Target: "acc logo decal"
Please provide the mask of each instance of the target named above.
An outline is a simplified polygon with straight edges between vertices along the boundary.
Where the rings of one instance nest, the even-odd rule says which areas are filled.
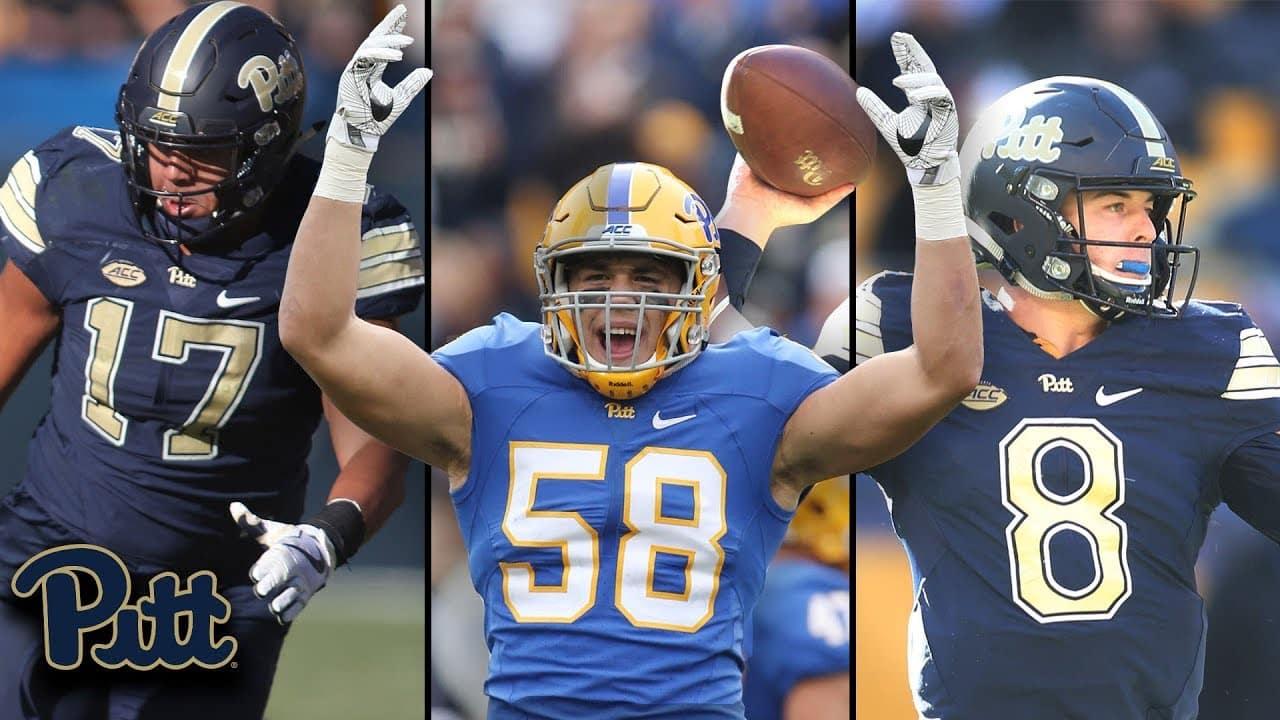
[[[605,403],[607,414],[607,418],[635,419],[635,410],[634,406],[626,405],[614,402]]]
[[[607,235],[625,235],[629,236],[634,234],[634,226],[630,224],[611,224],[605,226],[601,233],[602,236]]]
[[[117,260],[109,263],[101,268],[102,275],[109,281],[116,285],[123,287],[134,287],[146,281],[146,275],[142,268],[128,261]]]
[[[261,110],[265,112],[271,111],[277,102],[285,102],[296,96],[302,89],[304,81],[297,60],[287,53],[274,62],[264,55],[256,55],[245,62],[240,69],[237,80],[240,88],[252,86]]]
[[[112,641],[94,645],[89,653],[96,664],[112,669],[128,666],[143,671],[160,666],[177,670],[193,665],[213,670],[229,664],[237,651],[237,641],[231,637],[215,638],[217,625],[230,621],[230,603],[217,593],[217,580],[211,571],[198,572],[188,578],[185,591],[177,574],[165,572],[151,579],[148,593],[133,606],[126,604],[132,591],[129,573],[120,558],[105,548],[89,545],[65,545],[46,550],[25,561],[11,580],[13,593],[23,599],[43,590],[45,657],[49,665],[60,670],[73,670],[83,662],[83,634],[108,625],[112,631]],[[87,605],[81,594],[81,581],[86,578],[97,583],[97,600]],[[189,633],[180,633],[178,619],[185,614],[189,623]]]
[[[1175,172],[1176,169],[1174,160],[1169,157],[1157,157],[1153,159],[1150,169],[1154,171],[1157,170],[1165,172]]]
[[[962,401],[961,405],[976,411],[984,411],[996,408],[1009,399],[1005,390],[984,380],[978,384],[970,394]]]
[[[1004,126],[992,141],[982,147],[981,155],[984,160],[997,155],[1001,158],[1019,161],[1033,160],[1050,164],[1059,157],[1060,153],[1056,146],[1064,137],[1061,126],[1062,118],[1055,116],[1047,119],[1042,115],[1037,115],[1022,123],[1026,112],[1024,107],[1015,114],[1006,117]]]
[[[181,118],[180,114],[168,111],[159,111],[149,116],[148,121],[154,124],[160,125],[172,128],[176,126]]]

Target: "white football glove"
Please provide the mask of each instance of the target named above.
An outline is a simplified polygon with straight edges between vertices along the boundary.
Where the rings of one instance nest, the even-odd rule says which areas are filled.
[[[308,524],[290,524],[259,518],[242,503],[233,501],[230,506],[231,515],[242,530],[264,548],[264,552],[251,568],[249,573],[257,596],[268,600],[268,607],[282,625],[290,623],[297,617],[314,594],[325,586],[335,566],[336,553],[332,543],[322,529]]]
[[[958,142],[959,129],[954,100],[937,72],[933,63],[915,38],[907,33],[895,32],[890,42],[902,74],[892,82],[905,92],[909,104],[902,112],[894,113],[870,88],[858,87],[857,100],[885,139],[904,164],[908,179],[915,186],[943,184],[959,177]]]
[[[342,74],[339,83],[337,108],[329,126],[328,136],[345,146],[369,152],[376,151],[379,140],[431,78],[432,70],[425,68],[416,69],[393,88],[382,82],[382,75],[388,63],[400,61],[403,56],[402,49],[413,42],[413,38],[400,33],[406,24],[407,9],[401,4],[392,9],[360,46]]]

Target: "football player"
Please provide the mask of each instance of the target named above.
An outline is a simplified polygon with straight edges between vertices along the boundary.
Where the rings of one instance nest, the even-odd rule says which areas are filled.
[[[798,506],[781,547],[771,565],[752,620],[753,638],[744,684],[744,698],[747,720],[843,720],[850,717],[850,625],[849,532],[851,501],[848,476],[818,482]]]
[[[815,482],[877,462],[892,453],[905,435],[941,416],[973,388],[980,364],[976,274],[963,232],[951,102],[939,80],[913,107],[911,134],[926,138],[911,170],[923,182],[946,178],[926,199],[933,214],[922,222],[916,348],[840,378],[809,351],[764,329],[741,333],[725,345],[706,344],[712,302],[720,278],[718,226],[700,196],[664,168],[634,161],[605,165],[575,184],[554,206],[533,261],[542,296],[542,323],[524,323],[504,314],[429,355],[394,333],[355,321],[349,309],[357,291],[359,198],[377,141],[430,75],[424,67],[392,89],[379,80],[386,62],[399,58],[405,10],[399,6],[375,29],[343,74],[320,179],[294,246],[280,316],[284,344],[349,417],[382,439],[448,473],[476,589],[484,599],[491,661],[487,685],[490,718],[642,717],[741,718],[743,639],[764,575],[802,492]],[[755,186],[752,198],[738,184],[719,222],[749,237],[816,218],[848,194],[848,185],[809,200]],[[890,404],[878,390],[887,384],[902,389]]]
[[[0,276],[0,398],[7,397],[50,339],[57,342],[49,410],[30,441],[25,479],[0,504],[0,716],[7,718],[261,717],[287,627],[309,598],[400,502],[407,460],[346,420],[280,345],[277,314],[291,245],[319,165],[293,152],[301,140],[306,78],[298,48],[288,32],[269,15],[239,2],[212,2],[190,7],[146,38],[118,95],[118,130],[68,127],[17,160],[0,191],[0,241],[8,257]],[[213,572],[232,612],[224,632],[238,641],[234,672],[146,673],[57,671],[44,660],[41,609],[16,601],[10,580],[25,561],[50,547],[80,543],[105,547],[126,563],[137,596],[158,573]],[[353,210],[360,290],[345,309],[386,329],[420,301],[424,280],[418,236],[404,206],[372,189]],[[322,413],[327,419],[341,470],[326,508],[301,525],[308,452]],[[245,500],[267,520],[239,511],[246,538],[226,511],[232,500]],[[294,576],[287,587],[272,580],[284,571]]]
[[[1264,336],[1238,304],[1190,300],[1200,254],[1181,239],[1187,203],[1195,196],[1165,130],[1146,105],[1124,88],[1089,77],[1054,77],[1021,86],[998,100],[976,121],[961,150],[966,212],[975,253],[992,268],[983,272],[985,366],[982,381],[969,397],[906,452],[869,470],[886,494],[913,573],[916,601],[909,625],[910,683],[921,718],[1195,718],[1202,682],[1207,622],[1193,571],[1211,512],[1222,501],[1261,532],[1280,541],[1280,366]],[[856,292],[856,361],[865,364],[912,343],[911,274],[884,273],[868,280]],[[886,138],[894,128],[872,112]]]

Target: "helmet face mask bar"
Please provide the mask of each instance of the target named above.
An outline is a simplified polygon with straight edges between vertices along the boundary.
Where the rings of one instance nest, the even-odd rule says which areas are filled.
[[[617,163],[600,168],[569,190],[557,204],[533,256],[543,316],[542,334],[545,353],[572,374],[585,379],[596,391],[612,399],[630,399],[647,392],[661,378],[682,369],[699,354],[708,341],[711,312],[719,279],[718,235],[703,200],[664,167],[642,163]],[[635,255],[673,263],[680,283],[674,292],[569,287],[571,271],[577,263],[596,258]],[[604,359],[592,357],[587,347],[587,312],[602,314]],[[630,357],[614,357],[615,342],[611,328],[635,331]],[[655,340],[644,327],[647,313],[664,312]],[[641,348],[656,341],[656,347],[648,357],[641,357]]]
[[[688,265],[702,261],[678,244],[658,238],[621,241],[613,239],[595,241],[569,238],[538,252],[536,262],[554,267],[552,287],[543,287],[540,273],[540,299],[545,307],[557,307],[551,324],[545,331],[558,334],[555,359],[571,371],[637,371],[672,366],[691,359],[687,351],[671,354],[671,349],[681,346],[679,332],[686,331],[685,346],[700,347],[703,339],[703,296],[692,287],[696,275]],[[595,253],[605,254],[630,253],[672,259],[678,264],[682,282],[680,290],[674,293],[590,290],[570,291],[567,282],[575,260]],[[582,310],[601,309],[605,328],[614,327],[615,314],[635,318],[636,323],[632,355],[624,364],[613,361],[613,335],[606,331],[604,339],[606,360],[602,362],[592,357],[582,346],[579,328],[585,330]],[[643,360],[638,356],[645,337],[645,317],[648,310],[668,313],[660,330],[666,342],[660,343],[652,356]]]
[[[122,137],[122,159],[133,205],[147,239],[164,243],[195,246],[228,236],[224,231],[256,215],[283,174],[298,142],[306,93],[305,73],[296,44],[288,32],[267,14],[240,3],[221,2],[191,7],[150,35],[136,55],[117,102],[116,117]],[[160,190],[160,178],[151,177],[151,147],[162,148],[165,153],[179,152],[194,158],[210,158],[226,175],[211,187],[194,190]],[[177,199],[180,206],[206,193],[216,198],[216,208],[208,218],[191,219],[162,213],[164,199]]]
[[[1195,196],[1191,181],[1181,175],[1176,153],[1161,125],[1141,101],[1126,90],[1105,81],[1080,77],[1054,77],[1020,86],[995,102],[974,124],[961,151],[963,187],[970,234],[978,260],[998,269],[1006,280],[1043,299],[1078,300],[1097,315],[1111,321],[1125,314],[1168,318],[1177,317],[1194,290],[1199,264],[1199,249],[1182,244],[1187,205]],[[1148,212],[1157,235],[1148,242],[1091,239],[1085,220],[1086,195],[1102,192],[1153,194],[1155,207]],[[1089,256],[1089,247],[1144,248],[1149,254],[1149,261],[1123,260],[1114,268],[1099,267]],[[1063,215],[1064,202],[1074,202],[1079,228]],[[1190,262],[1190,282],[1180,286]]]
[[[1192,295],[1198,274],[1199,248],[1184,245],[1182,236],[1188,203],[1197,196],[1189,180],[1179,177],[1163,182],[1143,181],[1130,177],[1082,177],[1043,168],[1012,184],[1012,193],[1021,193],[1044,218],[1058,227],[1059,235],[1055,248],[1047,253],[1041,268],[1044,276],[1058,291],[1076,298],[1097,315],[1112,321],[1125,313],[1150,317],[1175,318]],[[1149,215],[1157,234],[1151,243],[1141,243],[1124,240],[1096,240],[1089,237],[1085,208],[1086,193],[1107,191],[1153,193],[1155,203]],[[1088,247],[1146,248],[1149,253],[1145,279],[1129,278],[1111,274],[1111,269],[1099,268],[1088,255]],[[1060,199],[1066,196],[1074,204],[1079,227],[1074,227],[1061,211],[1040,195]],[[1189,256],[1191,277],[1185,286],[1179,286],[1178,277],[1185,255]],[[1176,226],[1168,217],[1176,204],[1178,216]],[[1137,273],[1140,268],[1113,268]]]

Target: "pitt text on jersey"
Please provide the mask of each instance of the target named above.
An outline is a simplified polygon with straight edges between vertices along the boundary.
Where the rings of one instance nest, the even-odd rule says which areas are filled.
[[[202,571],[189,576],[185,591],[177,574],[168,571],[151,579],[149,592],[134,605],[127,604],[131,591],[131,579],[121,559],[110,551],[93,545],[77,544],[50,548],[28,559],[11,579],[13,592],[24,599],[43,589],[45,656],[50,667],[71,671],[83,662],[83,634],[108,626],[112,629],[111,641],[94,645],[89,653],[96,663],[108,669],[127,667],[147,671],[159,666],[176,671],[193,665],[213,670],[230,664],[237,650],[237,641],[231,637],[216,638],[217,626],[230,620],[230,603],[217,593],[217,581],[212,572]],[[98,586],[97,601],[86,605],[81,592],[81,577],[91,578]],[[186,614],[189,626],[180,630],[179,618]]]

